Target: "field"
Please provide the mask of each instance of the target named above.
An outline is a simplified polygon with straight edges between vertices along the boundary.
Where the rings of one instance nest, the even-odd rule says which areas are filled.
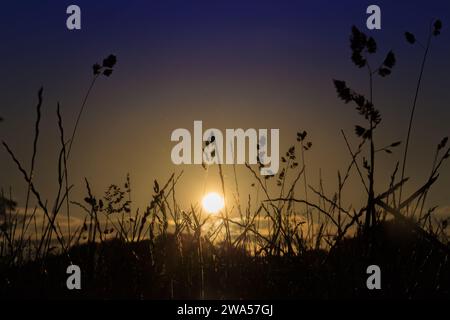
[[[121,185],[112,184],[101,196],[93,194],[89,181],[85,179],[86,195],[84,199],[72,199],[68,162],[80,120],[92,90],[101,78],[112,76],[117,57],[110,55],[93,67],[93,80],[82,103],[72,133],[68,135],[58,106],[57,113],[60,143],[57,193],[52,203],[46,203],[34,182],[36,157],[38,153],[43,89],[39,89],[34,141],[30,165],[22,163],[6,141],[2,145],[28,185],[26,202],[20,205],[15,202],[12,192],[3,191],[0,198],[0,298],[51,298],[62,299],[117,298],[140,299],[217,299],[376,298],[448,298],[450,294],[450,275],[448,218],[435,218],[436,207],[427,208],[427,196],[438,179],[449,179],[438,175],[450,155],[446,137],[437,142],[433,165],[429,177],[409,195],[402,189],[408,181],[406,166],[416,104],[421,87],[421,78],[431,41],[439,36],[442,24],[435,20],[424,48],[424,56],[411,113],[405,116],[408,126],[405,140],[376,144],[377,132],[382,122],[381,111],[372,103],[373,79],[388,77],[395,68],[396,58],[392,51],[387,52],[379,65],[369,63],[377,48],[376,41],[353,26],[350,47],[354,65],[368,74],[369,91],[366,95],[357,93],[341,80],[333,80],[338,98],[346,104],[354,106],[366,126],[355,125],[355,138],[351,139],[342,131],[350,161],[347,167],[339,173],[336,191],[325,193],[321,185],[313,186],[308,183],[307,154],[313,146],[306,131],[299,131],[292,146],[282,154],[280,171],[275,176],[259,176],[260,165],[244,164],[253,179],[252,186],[263,196],[257,202],[240,191],[240,179],[235,170],[232,179],[224,177],[222,164],[204,166],[206,170],[217,170],[226,204],[216,215],[208,214],[197,204],[183,209],[177,201],[176,187],[183,182],[183,171],[173,173],[167,181],[154,181],[151,199],[145,208],[135,209],[131,200],[132,182],[129,176]],[[341,206],[349,176],[355,176],[361,181],[360,188],[366,192],[365,206],[358,208]],[[387,153],[402,152],[403,160],[397,163],[395,172],[376,171],[376,159]],[[71,264],[80,266],[82,273],[82,290],[68,290],[66,286],[66,269]],[[368,290],[366,282],[369,276],[366,268],[376,264],[382,271],[382,290]],[[389,176],[391,183],[382,190],[375,191],[376,181],[382,176]],[[82,224],[69,226],[73,212],[83,213]],[[405,41],[417,46],[415,36],[407,32]],[[63,231],[58,221],[68,220],[68,231]],[[215,143],[212,138],[204,147]],[[231,188],[235,190],[232,194],[225,192]]]

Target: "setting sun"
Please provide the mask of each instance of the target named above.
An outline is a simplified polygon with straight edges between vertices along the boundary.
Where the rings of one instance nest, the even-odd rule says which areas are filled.
[[[202,204],[204,209],[209,213],[216,213],[220,211],[224,206],[224,200],[222,196],[215,192],[212,192],[205,195],[202,200]]]

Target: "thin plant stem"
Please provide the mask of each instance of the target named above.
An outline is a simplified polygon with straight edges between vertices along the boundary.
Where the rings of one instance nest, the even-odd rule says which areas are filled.
[[[413,121],[420,89],[422,78],[430,47],[431,40],[432,34],[430,25],[430,29],[426,47],[424,53],[422,61],[419,75],[414,96],[414,98],[410,116],[409,122],[406,139],[405,147],[403,156],[401,176],[401,182],[404,178],[406,168],[410,137],[412,129]],[[398,201],[399,205],[401,202],[403,186],[401,186],[399,192],[399,196]]]

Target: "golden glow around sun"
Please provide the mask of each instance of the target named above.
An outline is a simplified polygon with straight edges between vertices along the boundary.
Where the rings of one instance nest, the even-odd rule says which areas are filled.
[[[223,209],[224,205],[224,200],[222,196],[215,192],[210,192],[203,197],[202,201],[202,205],[205,211],[209,213],[216,213]]]

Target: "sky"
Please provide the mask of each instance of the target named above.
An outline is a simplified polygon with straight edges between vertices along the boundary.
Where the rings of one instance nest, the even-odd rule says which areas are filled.
[[[56,189],[59,140],[55,106],[60,103],[67,136],[71,131],[84,96],[92,80],[92,65],[110,54],[116,54],[118,62],[111,77],[98,79],[81,119],[69,164],[69,177],[74,186],[71,198],[81,200],[85,196],[84,177],[89,180],[95,193],[100,194],[112,183],[124,182],[126,174],[130,174],[136,206],[144,207],[151,198],[153,179],[163,182],[174,172],[184,172],[177,193],[184,205],[199,202],[203,192],[220,188],[216,167],[206,171],[199,165],[174,166],[170,159],[172,131],[178,128],[193,130],[193,120],[202,120],[205,128],[280,128],[280,150],[285,150],[294,143],[297,130],[306,130],[313,147],[306,155],[307,173],[311,185],[317,185],[320,173],[328,192],[332,193],[337,184],[337,170],[344,172],[351,159],[339,130],[344,129],[354,147],[359,142],[353,133],[354,125],[363,123],[353,108],[337,98],[332,79],[343,79],[356,90],[367,94],[367,73],[355,67],[350,60],[349,35],[353,24],[377,40],[379,53],[374,57],[374,63],[381,63],[389,49],[395,52],[397,63],[390,77],[374,80],[374,102],[384,118],[375,138],[380,147],[405,138],[409,116],[423,52],[418,46],[412,46],[404,40],[404,31],[410,31],[424,43],[431,20],[439,17],[443,22],[442,35],[433,39],[415,115],[407,173],[411,180],[406,190],[411,191],[423,184],[430,173],[435,149],[441,138],[450,134],[449,82],[450,50],[450,4],[447,0],[433,1],[233,1],[17,1],[4,3],[0,12],[1,65],[0,90],[0,139],[7,142],[28,169],[31,155],[38,88],[44,87],[41,132],[34,180],[45,199],[54,199]],[[0,187],[23,204],[27,185],[3,148],[0,152]],[[450,169],[444,167],[427,203],[449,208]],[[384,191],[403,149],[402,145],[392,155],[384,154],[378,157],[379,192]],[[382,30],[365,29],[367,5],[380,5]],[[81,30],[68,30],[66,9],[71,3],[81,7]],[[365,196],[358,177],[354,175],[347,191],[348,204],[357,203]],[[248,171],[242,165],[237,170],[244,193],[252,193]],[[232,168],[225,167],[227,184],[232,180]]]

